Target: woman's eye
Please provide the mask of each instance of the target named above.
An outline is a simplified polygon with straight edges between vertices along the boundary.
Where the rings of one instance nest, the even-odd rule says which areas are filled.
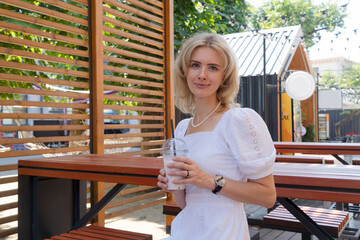
[[[194,63],[190,65],[192,66],[190,67],[197,68],[200,66],[198,63]]]
[[[217,71],[215,70],[219,69],[215,66],[210,66],[209,69],[213,71]]]

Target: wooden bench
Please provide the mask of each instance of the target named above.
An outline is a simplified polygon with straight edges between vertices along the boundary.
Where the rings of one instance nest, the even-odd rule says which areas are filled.
[[[296,163],[300,163],[319,164],[324,164],[322,163],[329,164],[334,164],[334,160],[332,160],[324,159],[324,157],[308,156],[290,155],[276,155],[276,162],[281,162]]]
[[[89,226],[87,227],[79,228],[79,229],[68,232],[70,233],[65,233],[55,236],[54,236],[49,239],[56,240],[71,240],[69,239],[88,240],[116,239],[121,240],[152,240],[152,235],[140,233],[133,232],[102,227],[96,226]]]
[[[168,203],[163,205],[163,214],[167,215],[176,216],[182,209],[175,203]],[[249,231],[251,240],[258,240],[260,239],[260,235],[259,231],[256,230],[252,228],[249,228]],[[167,232],[169,235],[170,233],[171,226],[166,226]]]
[[[328,209],[320,208],[316,208],[305,206],[298,206],[310,217],[320,226],[332,236],[338,239],[343,232],[349,220],[349,213],[344,211]],[[268,228],[272,228],[287,231],[298,232],[302,233],[302,239],[311,239],[311,234],[290,212],[284,207],[280,205],[272,211],[265,215],[263,219],[263,227]]]
[[[360,165],[360,159],[353,159],[352,162],[353,165]]]

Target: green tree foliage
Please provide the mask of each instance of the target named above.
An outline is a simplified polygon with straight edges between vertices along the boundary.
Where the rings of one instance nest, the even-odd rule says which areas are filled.
[[[178,1],[174,1],[174,40],[175,49],[176,51],[184,40],[195,33],[206,31],[222,34],[236,33],[244,31],[241,25],[245,25],[245,17],[250,13],[244,0],[225,0],[221,1],[211,0],[204,0],[200,1],[196,0]]]
[[[315,43],[316,39],[320,37],[320,31],[325,30],[330,32],[334,31],[336,27],[343,27],[344,23],[343,20],[346,15],[343,7],[335,3],[327,2],[329,3],[322,3],[319,5],[314,4],[312,0],[272,0],[271,2],[267,2],[264,6],[256,9],[253,9],[250,18],[250,28],[257,30],[262,29],[266,29],[289,26],[301,25],[307,47],[312,47]]]

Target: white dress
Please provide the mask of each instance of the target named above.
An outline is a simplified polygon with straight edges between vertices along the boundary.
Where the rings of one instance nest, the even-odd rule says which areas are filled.
[[[266,125],[262,119],[254,110],[247,108],[233,108],[224,113],[222,117],[212,132],[201,132],[190,134],[185,136],[190,119],[184,119],[178,125],[175,131],[175,137],[183,139],[187,143],[189,150],[188,157],[197,163],[201,169],[209,173],[222,175],[226,178],[244,182],[248,179],[258,179],[267,176],[272,173],[272,168],[276,154],[274,146]],[[250,239],[249,235],[246,215],[243,203],[235,201],[220,194],[214,194],[208,189],[199,188],[189,184],[186,187],[186,206],[177,216],[172,222],[171,231],[171,236],[165,239],[178,240],[243,240]]]

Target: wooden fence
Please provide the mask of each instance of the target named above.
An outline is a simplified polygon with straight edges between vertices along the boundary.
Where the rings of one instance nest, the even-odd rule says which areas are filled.
[[[174,116],[171,76],[173,57],[173,0],[38,0],[0,0],[0,200],[0,238],[17,233],[17,159],[71,154],[96,153],[158,156],[163,142],[170,133],[170,121]],[[163,202],[164,194],[157,189],[140,186],[131,186],[108,206],[109,209],[146,198],[158,198],[144,205],[98,214],[98,225],[103,225],[105,219]],[[110,184],[94,183],[92,190],[93,201],[99,199]]]

